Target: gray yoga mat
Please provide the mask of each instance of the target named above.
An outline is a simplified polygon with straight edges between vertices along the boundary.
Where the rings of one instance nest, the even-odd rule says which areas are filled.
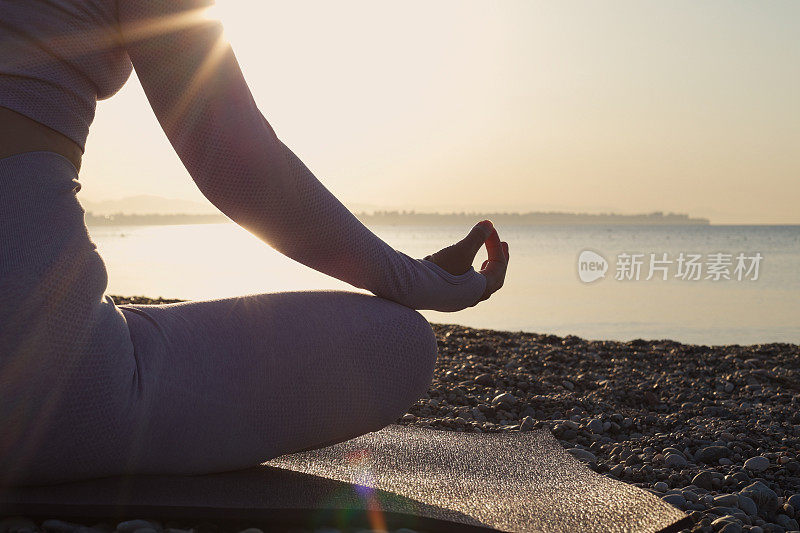
[[[280,457],[246,470],[196,476],[135,476],[106,478],[46,486],[0,489],[0,513],[56,517],[130,517],[170,519],[248,520],[252,523],[288,524],[305,527],[362,525],[417,528],[429,531],[497,530],[519,532],[675,532],[691,523],[689,516],[642,489],[601,476],[574,459],[547,430],[488,434],[455,432],[391,425],[379,431],[328,447]]]

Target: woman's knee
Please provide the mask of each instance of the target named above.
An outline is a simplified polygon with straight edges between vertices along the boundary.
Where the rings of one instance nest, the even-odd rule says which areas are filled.
[[[391,323],[385,326],[395,333],[391,337],[391,343],[381,355],[382,359],[391,358],[399,368],[394,372],[393,383],[385,389],[389,398],[385,399],[386,412],[388,417],[387,424],[392,422],[404,414],[413,403],[426,394],[431,382],[438,353],[436,336],[427,320],[416,310],[398,304],[391,316]]]

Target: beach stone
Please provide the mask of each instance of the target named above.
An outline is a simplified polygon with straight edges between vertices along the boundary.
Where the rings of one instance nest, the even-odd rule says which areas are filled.
[[[659,492],[665,492],[670,489],[669,488],[668,484],[664,482],[658,482],[653,485],[654,490],[658,491]]]
[[[739,499],[738,495],[734,494],[725,494],[714,497],[713,501],[715,505],[727,507],[738,507]]]
[[[741,524],[737,521],[729,519],[734,517],[725,516],[717,519],[713,521],[711,525],[714,529],[716,531],[720,533],[742,533],[743,529]]]
[[[402,416],[401,421],[406,422],[412,422],[416,420],[416,416],[411,413],[407,413]]]
[[[530,416],[526,416],[522,421],[520,425],[520,430],[523,431],[530,431],[534,429],[535,429],[535,420]]]
[[[669,494],[662,497],[663,501],[681,509],[686,506],[686,500],[682,495],[678,494]]]
[[[718,462],[720,458],[730,456],[730,450],[724,446],[707,446],[701,449],[694,455],[695,461],[702,462],[710,465]]]
[[[494,384],[494,378],[491,374],[487,373],[483,373],[475,377],[474,382],[480,385],[484,385],[489,386]]]
[[[711,472],[707,471],[702,471],[695,475],[692,480],[692,484],[698,487],[702,488],[706,490],[712,490],[713,476]]]
[[[603,421],[596,419],[592,419],[587,425],[588,429],[593,433],[599,434],[603,433]]]
[[[786,500],[786,503],[790,504],[795,510],[800,509],[800,494],[795,494],[791,496]]]
[[[31,530],[35,531],[37,527],[36,523],[26,517],[20,516],[12,516],[0,520],[0,533],[16,533],[22,530]]]
[[[513,394],[509,393],[503,393],[494,397],[491,403],[494,406],[513,406],[517,402],[517,398]]]
[[[777,494],[761,482],[757,481],[749,485],[740,491],[740,495],[748,497],[752,499],[758,507],[759,511],[767,513],[771,513],[778,509],[778,499]]]
[[[764,529],[759,526],[755,525],[750,527],[749,533],[764,533]]]
[[[241,533],[264,533],[263,530],[262,530],[258,528],[248,528],[238,532]]]
[[[566,420],[561,423],[561,427],[566,430],[571,430],[575,431],[579,429],[580,427],[577,423],[571,420]]]
[[[158,532],[155,528],[151,527],[147,527],[143,528],[135,529],[134,533],[158,533]]]
[[[768,468],[770,464],[769,459],[765,457],[761,456],[757,456],[749,459],[744,463],[744,467],[751,471],[758,472],[762,472]]]
[[[699,501],[699,497],[694,491],[687,489],[682,491],[682,494],[687,501],[688,502],[697,502]]]
[[[117,524],[116,529],[120,533],[133,533],[141,529],[153,529],[157,531],[161,528],[158,525],[149,521],[140,519],[132,519],[134,520],[124,521]]]
[[[671,454],[666,456],[664,463],[667,467],[680,468],[687,466],[688,462],[683,456],[676,454]]]
[[[662,450],[662,455],[677,454],[682,456],[686,455],[680,450],[674,447],[667,447]]]
[[[758,515],[758,509],[755,503],[752,498],[740,494],[738,497],[738,507],[750,516],[754,517]]]
[[[579,460],[586,462],[596,462],[597,460],[595,455],[587,450],[579,448],[571,448],[567,450],[575,457]]]
[[[77,530],[85,526],[79,524],[54,519],[47,519],[42,524],[42,528],[46,531],[60,533],[69,533]]]
[[[781,526],[790,531],[798,530],[800,526],[797,521],[791,518],[784,514],[779,514],[776,518],[775,523]]]

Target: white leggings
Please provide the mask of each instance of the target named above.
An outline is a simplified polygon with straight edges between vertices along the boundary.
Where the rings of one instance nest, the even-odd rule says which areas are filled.
[[[0,159],[0,453],[0,484],[40,484],[132,473],[200,474],[245,468],[283,454],[333,444],[384,427],[397,419],[428,389],[437,355],[436,337],[421,313],[398,303],[372,295],[336,290],[264,293],[212,300],[156,305],[117,305],[105,294],[108,279],[105,265],[88,233],[76,193],[81,187],[67,158],[51,152],[31,152]]]

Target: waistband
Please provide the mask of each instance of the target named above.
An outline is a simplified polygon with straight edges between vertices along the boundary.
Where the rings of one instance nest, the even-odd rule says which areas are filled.
[[[16,154],[0,159],[0,279],[20,270],[30,271],[32,266],[49,264],[57,260],[65,260],[62,255],[74,255],[76,247],[90,248],[93,244],[89,239],[85,221],[85,211],[78,200],[76,193],[80,188],[77,170],[67,158],[58,153],[46,151],[38,151]]]
[[[20,186],[25,186],[19,178],[23,176],[27,177],[30,185],[34,185],[38,180],[47,183],[71,181],[76,193],[82,188],[78,180],[78,171],[72,162],[66,157],[60,153],[46,150],[39,150],[14,154],[0,159],[0,179],[4,189],[9,185],[13,183]]]

